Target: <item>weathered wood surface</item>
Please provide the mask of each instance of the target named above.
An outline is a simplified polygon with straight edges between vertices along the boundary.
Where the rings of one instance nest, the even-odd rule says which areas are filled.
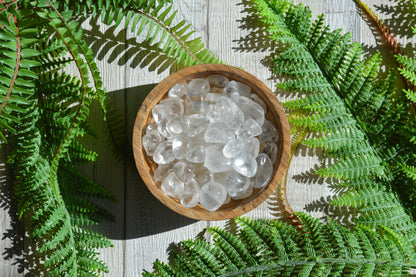
[[[156,200],[142,182],[132,161],[121,161],[115,158],[106,141],[108,134],[102,122],[100,112],[94,111],[91,116],[101,137],[93,146],[99,153],[100,161],[88,168],[83,168],[84,172],[110,189],[118,199],[117,203],[106,204],[115,216],[117,222],[102,225],[100,230],[113,240],[114,248],[102,250],[102,256],[109,266],[111,273],[104,276],[139,276],[143,271],[152,271],[152,262],[157,259],[167,262],[169,249],[174,248],[179,241],[198,236],[205,236],[203,229],[213,225],[225,225],[228,221],[199,221],[190,219],[175,213]],[[277,80],[268,69],[269,58],[273,52],[273,45],[264,37],[265,29],[257,23],[246,9],[241,0],[181,0],[174,5],[179,9],[178,19],[185,19],[194,26],[197,36],[201,36],[209,49],[227,63],[242,68],[256,76],[273,90]],[[156,57],[155,51],[149,51],[135,44],[135,35],[120,29],[109,28],[93,22],[85,22],[86,32],[91,47],[94,51],[107,90],[119,115],[119,121],[112,127],[119,130],[118,134],[127,141],[125,147],[131,153],[131,139],[134,121],[141,102],[154,86],[169,74],[166,71],[159,75],[153,66],[145,66]],[[325,180],[312,175],[313,171],[324,166],[320,158],[322,152],[300,148],[290,167],[287,194],[288,200],[294,210],[307,212],[317,217],[329,216],[342,221],[348,221],[351,216],[348,210],[338,210],[328,205],[334,190]],[[23,276],[23,256],[24,243],[22,238],[23,226],[18,223],[10,197],[5,175],[5,162],[0,165],[0,218],[1,222],[0,263],[0,277]],[[334,29],[341,28],[352,33],[353,40],[364,44],[366,52],[373,53],[378,49],[388,56],[388,49],[373,33],[374,26],[362,19],[353,0],[308,0],[303,2],[311,7],[313,15],[325,13],[327,22]],[[410,27],[416,25],[414,11],[409,1],[367,0],[397,35],[406,50],[413,49],[413,44],[405,38],[412,35]],[[282,213],[281,204],[272,195],[266,202],[247,214],[253,218],[274,218]],[[281,102],[285,100],[285,95],[276,95]],[[392,59],[386,58],[387,63]]]

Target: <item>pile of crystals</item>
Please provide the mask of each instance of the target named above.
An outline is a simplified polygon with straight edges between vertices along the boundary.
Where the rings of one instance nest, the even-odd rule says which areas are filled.
[[[242,199],[251,195],[254,188],[260,188],[268,185],[273,173],[273,165],[276,161],[277,151],[278,132],[271,122],[265,119],[266,105],[255,93],[251,93],[251,88],[246,84],[236,81],[231,81],[223,75],[212,75],[205,78],[192,79],[189,83],[178,83],[170,89],[168,98],[160,101],[152,110],[154,121],[148,125],[142,143],[146,152],[158,166],[154,173],[154,182],[161,182],[161,188],[167,195],[180,199],[181,204],[186,207],[193,207],[200,203],[206,210],[215,211],[232,199]]]

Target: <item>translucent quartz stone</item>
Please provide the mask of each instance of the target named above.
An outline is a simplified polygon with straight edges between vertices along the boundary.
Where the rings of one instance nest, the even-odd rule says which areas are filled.
[[[167,123],[170,119],[169,117],[167,118],[163,118],[158,124],[157,129],[159,133],[163,136],[167,138],[170,138],[171,136],[167,129]]]
[[[223,149],[223,155],[227,158],[233,158],[243,153],[245,149],[245,142],[243,139],[239,138],[232,138],[234,139],[230,139],[225,145]]]
[[[267,107],[264,101],[262,100],[261,99],[257,94],[253,93],[251,95],[251,99],[262,107],[264,111],[264,113],[267,113]]]
[[[179,180],[176,175],[172,172],[170,172],[166,178],[163,181],[161,185],[161,189],[168,195],[172,197],[179,198],[183,195],[184,189],[184,183]]]
[[[207,79],[202,78],[198,78],[190,81],[188,85],[190,91],[197,91],[203,93],[201,94],[206,94],[209,92],[210,86],[210,85]]]
[[[227,197],[224,203],[222,204],[224,205],[230,203],[230,202],[232,198],[227,194]]]
[[[249,186],[247,190],[239,196],[233,197],[232,198],[232,199],[237,200],[243,199],[249,197],[253,192],[253,187],[251,186]]]
[[[185,158],[188,151],[188,147],[190,143],[191,139],[185,134],[181,134],[181,135],[174,137],[172,141],[172,148],[174,157],[179,160]]]
[[[189,147],[189,148],[186,154],[186,159],[191,162],[194,163],[201,163],[205,161],[206,152],[205,151],[205,147],[202,145],[195,145],[197,146]]]
[[[159,133],[158,131],[154,130],[153,131],[147,132],[146,133],[143,137],[142,140],[142,144],[146,152],[149,156],[153,155],[154,152],[156,148],[164,139]]]
[[[193,115],[198,113],[193,106],[187,99],[184,103],[184,115],[189,116],[189,115]]]
[[[249,98],[250,98],[251,92],[250,94],[251,90],[250,86],[247,85],[241,82],[235,81],[229,81],[224,88],[224,95],[231,97],[232,94],[236,92],[241,96],[243,96]]]
[[[148,124],[148,126],[146,128],[146,133],[149,132],[153,131],[157,131],[157,123],[153,121],[152,123]]]
[[[258,122],[259,125],[262,126],[264,122],[265,118],[265,116],[263,108],[258,104],[250,99],[246,97],[240,96],[239,106],[243,113],[245,119],[251,118]]]
[[[197,114],[193,115],[187,116],[188,128],[188,136],[192,137],[200,133],[206,129],[210,123],[208,119],[201,115]]]
[[[174,171],[172,169],[174,162],[170,162],[172,163],[158,165],[158,166],[154,173],[154,178],[155,182],[162,182],[169,174],[170,173]]]
[[[212,181],[214,177],[214,174],[209,171],[206,167],[201,164],[194,164],[194,169],[193,174],[194,172],[194,178],[198,183],[201,188],[202,186],[210,181]]]
[[[223,185],[225,184],[227,179],[227,175],[229,171],[225,171],[227,172],[218,173],[214,173],[213,175],[213,179],[214,181]]]
[[[211,92],[206,95],[206,99],[209,105],[210,104],[215,104],[216,102],[221,96],[220,94],[212,92]]]
[[[237,137],[252,137],[260,135],[262,131],[262,127],[258,124],[258,122],[251,118],[248,118],[237,131]]]
[[[259,139],[264,143],[273,143],[277,142],[279,137],[279,133],[278,132],[274,126],[269,120],[265,120],[263,125],[262,128],[262,132],[259,136]]]
[[[152,109],[152,115],[156,123],[159,124],[160,121],[169,117],[173,112],[170,106],[162,104],[156,104]]]
[[[223,88],[215,87],[211,87],[209,91],[210,92],[206,95],[208,96],[208,94],[215,94],[218,96],[220,96],[223,92]]]
[[[214,181],[210,181],[204,185],[203,186],[200,191],[200,197],[199,201],[200,203],[206,210],[211,211],[215,211],[221,207],[221,206],[225,201],[227,197],[227,192],[224,186]]]
[[[190,90],[187,94],[187,97],[193,108],[194,108],[196,112],[200,113],[204,113],[206,109],[207,104],[208,104],[204,97],[204,95],[202,92],[194,90]]]
[[[184,113],[184,108],[182,100],[174,97],[175,98],[170,98],[159,101],[161,102],[159,103],[169,107],[174,115],[183,115]]]
[[[238,197],[245,193],[250,185],[250,178],[244,176],[233,170],[230,170],[227,175],[227,178],[224,186],[227,190],[228,194],[232,197]]]
[[[244,121],[244,114],[236,104],[229,98],[224,96],[220,96],[217,100],[215,104],[212,116],[214,121],[218,121],[222,122],[228,126],[233,129],[237,129],[241,126]]]
[[[183,133],[186,132],[186,129],[188,125],[187,122],[186,118],[185,118],[182,116],[172,116],[172,118],[167,121],[166,126],[167,131],[169,132],[171,136],[175,136]]]
[[[276,144],[274,143],[267,143],[262,151],[262,153],[265,153],[269,157],[271,161],[274,165],[277,159],[277,155],[278,149]]]
[[[179,161],[175,163],[172,168],[173,171],[177,177],[181,182],[186,183],[193,175],[193,164],[187,161]]]
[[[198,184],[196,180],[192,178],[191,177],[184,185],[184,189],[182,197],[180,199],[181,204],[185,207],[186,207],[190,208],[196,206],[199,202],[199,195],[200,189]]]
[[[238,105],[239,103],[240,96],[239,93],[235,92],[233,93],[231,93],[230,98],[232,101]]]
[[[171,162],[175,159],[172,148],[172,141],[164,141],[158,145],[153,154],[153,159],[155,163],[160,164],[166,164]]]
[[[244,149],[246,154],[247,154],[253,157],[257,157],[258,153],[259,155],[260,147],[260,141],[256,138],[254,137],[244,138],[245,147]]]
[[[230,139],[234,138],[234,131],[228,127],[228,126],[221,122],[216,122],[210,123],[210,124],[206,130],[205,135],[204,137],[206,142],[213,143],[223,143],[223,144],[227,143]]]
[[[230,80],[226,77],[221,75],[211,75],[207,77],[207,79],[209,83],[212,87],[217,87],[221,88],[225,87],[225,86],[229,81]]]
[[[242,175],[248,177],[254,177],[257,171],[257,163],[255,159],[251,156],[246,154],[242,154],[234,159],[232,163],[232,168],[236,171]]]
[[[258,169],[254,179],[253,187],[256,188],[260,188],[266,186],[269,182],[272,176],[273,170],[273,168],[272,163],[270,159],[265,153],[260,153],[256,158]]]
[[[223,154],[223,146],[225,145],[219,144],[213,144],[208,146],[207,146],[205,150],[205,157],[204,166],[210,171],[214,173],[226,172],[227,171],[231,169],[232,160],[228,158],[226,158]]]
[[[187,83],[179,83],[175,85],[169,90],[168,95],[170,98],[175,97],[182,99],[184,99],[185,98],[188,91],[189,91]]]

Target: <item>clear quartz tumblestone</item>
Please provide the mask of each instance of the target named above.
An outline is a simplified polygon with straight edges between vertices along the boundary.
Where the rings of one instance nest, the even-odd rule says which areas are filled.
[[[202,114],[206,111],[206,108],[208,104],[207,101],[206,101],[203,93],[199,91],[194,90],[190,90],[187,94],[187,97],[190,103],[196,112]]]
[[[175,136],[183,133],[186,132],[187,125],[188,125],[186,120],[187,119],[182,116],[174,115],[172,118],[167,121],[166,126],[167,131],[169,132],[171,136]]]
[[[253,187],[250,185],[246,191],[239,196],[233,197],[232,198],[232,199],[237,200],[243,199],[249,197],[253,192]]]
[[[218,183],[214,181],[211,181],[203,185],[200,191],[200,199],[199,201],[202,206],[209,211],[214,211],[218,210],[225,201],[227,197],[227,191],[223,185]]]
[[[188,127],[188,136],[192,137],[204,131],[205,131],[209,124],[209,120],[203,116],[198,114],[194,114],[187,117]]]
[[[169,117],[173,112],[170,106],[160,103],[160,104],[155,105],[152,109],[152,115],[157,125],[158,124],[159,126],[159,122]]]
[[[181,135],[174,137],[172,141],[172,147],[173,153],[175,158],[179,160],[185,158],[186,154],[188,151],[189,144],[190,142],[190,138],[185,134],[181,134]]]
[[[171,88],[168,93],[169,98],[176,97],[182,99],[184,99],[185,98],[188,91],[189,91],[187,83],[178,83]]]
[[[204,162],[206,153],[203,145],[196,145],[192,147],[189,147],[189,148],[186,155],[186,159],[191,162],[194,163],[200,163]]]
[[[172,148],[172,141],[164,141],[157,146],[154,152],[153,157],[154,162],[158,164],[166,164],[171,162],[175,159]]]
[[[208,182],[213,180],[214,176],[214,174],[209,171],[203,164],[195,164],[194,167],[194,177],[195,179],[198,183],[201,188],[203,184],[208,183]]]
[[[275,127],[274,126],[269,120],[265,120],[263,125],[262,128],[262,132],[259,136],[260,141],[265,144],[268,143],[273,143],[277,142],[279,138],[279,134]]]
[[[157,123],[154,121],[149,124],[148,125],[146,128],[146,133],[153,131],[157,131]]]
[[[213,121],[218,121],[222,122],[227,125],[232,129],[236,129],[240,127],[244,121],[244,115],[242,111],[230,98],[224,96],[220,96],[217,100],[214,106],[212,117]]]
[[[256,158],[258,169],[254,179],[253,187],[256,188],[260,188],[266,186],[269,182],[272,176],[273,171],[273,167],[272,163],[270,159],[265,153],[260,153]]]
[[[226,143],[223,149],[223,155],[227,158],[233,158],[243,153],[245,149],[245,142],[243,139],[239,138],[232,138]]]
[[[246,154],[242,154],[234,159],[232,163],[232,165],[233,169],[242,175],[248,177],[254,177],[257,171],[257,163],[255,159],[251,156]]]
[[[158,165],[158,166],[154,173],[154,178],[155,182],[161,182],[173,171],[172,168],[174,163],[172,161],[171,163]]]
[[[233,80],[226,84],[226,85],[224,88],[224,95],[225,95],[231,98],[231,95],[235,93],[239,94],[238,95],[250,98],[251,96],[251,87],[241,82],[235,81]]]
[[[207,79],[202,78],[198,78],[191,80],[188,85],[189,89],[189,90],[198,91],[202,93],[202,94],[206,94],[209,92],[210,86],[210,85]]]
[[[263,147],[262,153],[264,153],[269,156],[270,160],[271,160],[272,164],[276,164],[275,163],[277,159],[277,155],[278,149],[276,144],[274,143],[266,143],[264,149]]]
[[[253,93],[251,95],[251,99],[262,107],[264,111],[264,113],[267,113],[267,107],[264,101],[262,100],[261,99],[257,94]]]
[[[177,177],[181,182],[186,183],[193,175],[193,164],[187,161],[183,160],[182,160],[175,163],[172,168],[173,171]]]
[[[160,101],[160,105],[161,104],[168,106],[171,109],[173,114],[178,115],[183,115],[184,113],[184,108],[182,100],[178,98],[174,97],[172,98],[168,98]]]
[[[260,148],[260,141],[255,137],[248,137],[250,138],[245,138],[243,139],[245,144],[245,153],[253,157],[255,157],[259,154]]]
[[[192,178],[190,178],[184,185],[184,189],[182,197],[180,199],[181,204],[185,207],[189,208],[194,207],[199,203],[199,195],[200,189],[198,184],[196,180]]]
[[[244,176],[233,170],[230,170],[227,175],[226,181],[225,183],[225,187],[227,190],[228,194],[232,197],[237,197],[242,195],[247,190],[250,185],[250,178]]]
[[[154,152],[156,148],[164,139],[159,133],[158,131],[154,130],[153,131],[147,132],[146,133],[143,137],[142,140],[142,144],[146,152],[149,156],[153,155]]]
[[[224,144],[234,137],[234,131],[228,127],[228,126],[221,122],[216,121],[218,122],[212,122],[208,127],[206,130],[204,137],[206,142],[213,143],[222,143]]]
[[[184,189],[184,183],[179,180],[176,175],[172,172],[171,171],[163,181],[161,185],[161,189],[168,195],[172,197],[179,198],[183,195]]]
[[[237,131],[237,137],[252,137],[260,135],[262,131],[262,127],[258,124],[258,122],[251,118],[248,118]]]
[[[167,128],[167,123],[170,119],[168,116],[167,118],[163,118],[158,124],[157,129],[159,133],[163,136],[170,139],[171,135]]]
[[[251,118],[255,120],[261,126],[263,125],[265,118],[265,114],[263,109],[260,105],[248,98],[243,96],[240,96],[239,106],[243,113],[245,119]]]
[[[207,77],[207,79],[209,83],[212,87],[224,88],[229,81],[230,80],[226,77],[221,75],[211,75]]]
[[[205,159],[204,164],[207,169],[213,173],[218,173],[225,172],[231,169],[232,160],[228,158],[226,158],[223,154],[223,146],[225,145],[219,144],[213,144],[208,146],[207,146],[205,150]]]

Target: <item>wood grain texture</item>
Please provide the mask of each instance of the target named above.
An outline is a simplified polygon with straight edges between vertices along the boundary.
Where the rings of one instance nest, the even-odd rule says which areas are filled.
[[[203,231],[208,226],[223,226],[231,224],[226,220],[212,222],[201,220],[193,220],[178,214],[167,208],[151,194],[137,172],[133,158],[126,159],[124,164],[114,159],[106,145],[107,134],[102,133],[101,140],[96,146],[100,153],[100,162],[93,167],[84,169],[85,173],[104,184],[115,193],[119,201],[105,205],[116,215],[117,223],[104,224],[100,229],[113,240],[115,247],[102,251],[102,256],[109,266],[111,273],[102,275],[112,277],[139,276],[143,271],[152,271],[152,263],[157,259],[168,262],[168,251],[175,248],[180,241],[198,236],[210,239]],[[197,30],[193,36],[201,36],[210,50],[228,64],[242,68],[257,77],[273,91],[276,83],[280,81],[268,68],[270,58],[274,55],[276,44],[265,38],[267,34],[264,26],[253,17],[240,0],[184,0],[175,2],[175,8],[179,10],[177,20],[185,19]],[[108,28],[101,24],[85,22],[85,26],[89,31],[90,47],[94,52],[103,77],[104,85],[114,102],[114,106],[124,121],[124,134],[130,146],[135,119],[140,106],[147,94],[162,80],[169,75],[168,71],[158,74],[159,67],[149,64],[156,55],[153,49],[149,51],[136,45],[136,35],[124,30]],[[300,146],[290,166],[287,193],[287,198],[295,211],[305,211],[317,217],[329,217],[346,222],[351,219],[350,211],[334,209],[329,204],[335,189],[328,180],[316,177],[312,172],[326,165],[322,159],[322,151],[310,150]],[[332,29],[341,28],[352,33],[353,40],[363,43],[368,54],[381,50],[384,57],[389,57],[389,50],[378,37],[373,27],[360,17],[353,0],[295,0],[310,6],[314,17],[322,12],[326,13],[326,23],[331,25]],[[408,39],[410,26],[415,26],[414,9],[403,1],[369,0],[367,2],[383,17],[394,33],[398,34],[405,49],[411,50],[414,42]],[[1,204],[0,209],[1,231],[2,237],[0,248],[3,259],[0,259],[0,276],[8,277],[21,276],[19,272],[18,255],[8,258],[6,249],[12,248],[18,254],[23,246],[7,236],[12,228],[17,228],[13,218],[9,213],[16,212],[10,206]],[[246,215],[252,218],[275,218],[281,214],[281,207],[275,194]],[[99,110],[91,114],[99,124],[100,119]],[[286,100],[286,95],[278,94],[277,98],[281,101]],[[105,132],[105,126],[99,125],[98,130]]]

